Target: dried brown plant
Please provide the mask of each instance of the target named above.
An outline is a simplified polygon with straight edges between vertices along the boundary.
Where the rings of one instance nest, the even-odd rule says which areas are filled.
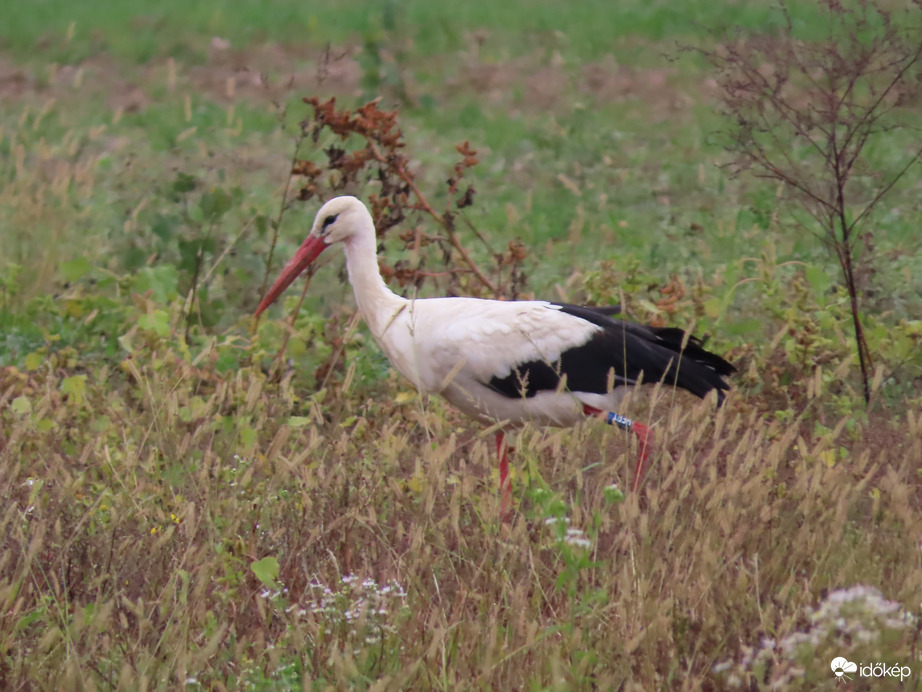
[[[801,38],[786,4],[778,6],[783,20],[777,34],[755,36],[738,33],[712,50],[700,51],[715,69],[726,112],[733,122],[726,132],[728,150],[733,153],[732,168],[782,183],[784,196],[811,219],[797,225],[815,231],[836,257],[851,304],[851,313],[865,399],[869,403],[872,360],[862,326],[860,264],[864,260],[859,243],[874,210],[922,155],[918,142],[901,152],[901,161],[895,165],[877,164],[868,154],[872,144],[913,128],[906,113],[919,101],[922,52],[922,13],[917,2],[896,14],[873,0],[819,0],[826,17],[821,36]]]

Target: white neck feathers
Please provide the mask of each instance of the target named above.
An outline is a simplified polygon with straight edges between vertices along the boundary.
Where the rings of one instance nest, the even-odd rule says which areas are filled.
[[[388,287],[381,276],[377,261],[375,236],[373,226],[363,229],[344,240],[347,272],[354,291],[356,302],[363,317],[376,339],[379,339],[396,314],[407,301],[393,293]]]

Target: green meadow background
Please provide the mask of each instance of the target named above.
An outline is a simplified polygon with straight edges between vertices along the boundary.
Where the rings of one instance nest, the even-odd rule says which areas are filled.
[[[913,167],[871,218],[858,252],[863,315],[875,368],[872,405],[863,402],[839,266],[818,237],[792,219],[775,182],[729,172],[724,133],[729,125],[713,70],[692,47],[711,48],[729,34],[772,35],[783,23],[772,2],[509,1],[444,4],[422,1],[93,3],[45,0],[11,4],[0,19],[0,496],[0,681],[6,689],[833,689],[832,658],[910,667],[910,679],[874,681],[875,689],[920,688],[922,469],[922,171]],[[298,291],[254,323],[271,247],[273,277],[306,234],[320,201],[299,202],[289,171],[310,95],[353,109],[372,99],[397,112],[417,185],[439,209],[462,141],[478,151],[479,164],[465,175],[477,191],[456,232],[479,266],[492,270],[511,241],[525,244],[519,295],[596,304],[621,303],[627,318],[690,328],[737,365],[733,394],[722,409],[666,389],[637,395],[630,414],[654,426],[656,445],[644,486],[629,493],[637,443],[622,433],[588,423],[573,430],[524,429],[516,440],[513,518],[501,523],[492,435],[439,401],[421,398],[397,377],[360,323],[337,256],[319,269],[296,320],[289,319]],[[876,140],[867,152],[870,164],[892,169],[918,146],[914,130]],[[829,20],[821,3],[791,7],[794,31],[805,42],[822,37]],[[432,220],[418,215],[383,238],[384,262],[416,261],[395,237],[407,227],[438,235]],[[323,165],[329,133],[302,142],[298,157]],[[365,200],[379,188],[369,179],[350,191]],[[419,294],[443,295],[448,285],[435,277]]]

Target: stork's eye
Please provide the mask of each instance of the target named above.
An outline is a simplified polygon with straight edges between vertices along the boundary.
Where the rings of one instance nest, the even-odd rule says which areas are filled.
[[[336,221],[338,215],[330,215],[325,218],[322,225],[321,232],[322,233],[326,232],[327,228]]]

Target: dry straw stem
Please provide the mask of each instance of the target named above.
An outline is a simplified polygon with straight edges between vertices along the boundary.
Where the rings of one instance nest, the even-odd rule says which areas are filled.
[[[273,233],[267,258],[263,280],[260,291],[260,296],[265,295],[270,279],[274,254],[278,241],[278,237],[282,221],[289,204],[289,193],[292,181],[295,175],[295,168],[303,141],[307,135],[302,130],[295,139],[291,161],[291,166],[282,189],[278,212],[273,224]]]
[[[0,514],[0,644],[3,680],[11,687],[171,686],[192,677],[207,688],[295,673],[291,685],[318,678],[340,688],[377,682],[382,689],[553,688],[713,689],[724,685],[712,667],[755,645],[766,632],[779,639],[798,630],[825,590],[860,583],[881,584],[887,598],[915,607],[922,598],[922,568],[912,527],[922,524],[922,488],[917,470],[922,454],[922,412],[913,407],[884,435],[842,419],[831,434],[810,442],[796,426],[767,423],[732,399],[715,417],[705,403],[679,414],[666,390],[645,416],[657,429],[656,451],[644,492],[612,505],[605,488],[628,480],[635,456],[624,435],[591,423],[571,431],[524,430],[517,442],[517,513],[507,533],[498,532],[498,496],[491,442],[473,433],[437,402],[379,403],[399,400],[394,391],[374,402],[329,393],[337,408],[322,405],[323,395],[299,404],[288,380],[271,386],[261,372],[247,368],[207,381],[157,365],[154,357],[118,386],[90,378],[83,407],[62,396],[56,371],[3,372],[2,389],[31,400],[32,413],[0,415],[0,492],[9,499]],[[342,628],[309,607],[312,581],[335,586],[348,573],[403,587],[411,617],[400,609]],[[588,549],[559,542],[545,519],[563,515],[592,542]],[[278,593],[258,581],[250,565],[268,555],[279,560]],[[86,425],[86,410],[104,411],[108,420]],[[893,656],[909,655],[913,642],[894,642]],[[371,624],[383,628],[372,646],[363,642]]]

